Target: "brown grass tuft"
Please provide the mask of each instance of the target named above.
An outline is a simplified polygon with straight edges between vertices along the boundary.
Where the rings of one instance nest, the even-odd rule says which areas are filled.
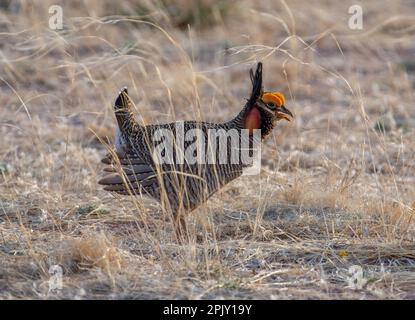
[[[95,234],[90,234],[76,239],[70,240],[70,253],[72,259],[80,270],[91,268],[100,268],[109,274],[121,270],[123,259],[118,249],[109,240],[104,233],[97,233]]]

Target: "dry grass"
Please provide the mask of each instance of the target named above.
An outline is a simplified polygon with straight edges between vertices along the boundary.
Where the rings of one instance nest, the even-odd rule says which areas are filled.
[[[0,298],[298,298],[317,299],[350,298],[415,298],[415,268],[415,167],[414,46],[415,6],[407,1],[364,1],[364,30],[352,31],[347,25],[349,7],[354,1],[331,2],[303,1],[202,1],[194,8],[189,1],[132,1],[121,4],[111,1],[76,1],[63,5],[64,30],[56,32],[48,28],[48,7],[57,1],[3,1],[0,10],[0,248]],[[97,184],[102,166],[98,161],[107,151],[101,141],[113,140],[114,122],[111,105],[120,88],[127,85],[134,99],[139,121],[146,123],[194,119],[217,121],[228,119],[239,110],[250,90],[248,70],[259,59],[265,63],[265,87],[285,92],[288,106],[296,115],[295,122],[279,125],[263,148],[263,170],[259,177],[241,177],[188,218],[191,242],[184,246],[177,245],[170,221],[157,204],[145,198],[115,197],[101,190]],[[50,266],[58,264],[63,270],[63,289],[49,292]],[[365,280],[362,288],[355,290],[349,286],[349,268],[355,265],[362,267]]]

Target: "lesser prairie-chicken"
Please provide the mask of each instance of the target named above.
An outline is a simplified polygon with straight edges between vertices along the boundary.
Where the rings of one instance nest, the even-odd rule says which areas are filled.
[[[248,149],[253,148],[255,136],[262,140],[269,135],[278,120],[285,119],[289,121],[293,116],[289,110],[285,108],[285,100],[283,94],[276,92],[264,92],[262,84],[262,63],[258,63],[255,75],[251,69],[250,74],[253,88],[251,95],[242,109],[234,118],[229,121],[221,123],[215,123],[192,121],[183,121],[178,127],[178,122],[143,126],[138,124],[135,120],[132,111],[132,103],[125,87],[120,93],[115,101],[114,108],[118,125],[115,144],[115,152],[108,154],[102,161],[110,166],[104,169],[109,174],[100,180],[99,184],[105,185],[104,190],[115,192],[124,195],[145,194],[159,201],[163,208],[173,214],[176,233],[179,240],[184,236],[186,229],[184,214],[193,210],[206,201],[211,195],[236,178],[242,175],[244,169],[252,165],[241,160],[242,149],[241,145],[249,146]],[[232,157],[235,147],[232,143],[226,143],[224,160],[218,156],[220,145],[213,149],[209,149],[209,135],[212,130],[225,134],[232,132],[238,135],[236,159]],[[173,141],[172,146],[171,161],[160,162],[154,155],[154,151],[159,146],[156,141],[160,142],[160,132],[172,132]],[[199,145],[190,151],[193,155],[204,151],[212,157],[207,161],[189,161],[180,157],[189,147],[195,143]],[[192,130],[200,132],[198,138],[192,141],[184,141],[180,148],[177,139],[180,127],[184,136]],[[229,142],[227,138],[223,141],[218,134],[213,140],[219,143]]]

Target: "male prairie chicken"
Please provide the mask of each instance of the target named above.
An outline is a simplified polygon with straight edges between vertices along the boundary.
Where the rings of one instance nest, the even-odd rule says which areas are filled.
[[[132,113],[132,104],[126,88],[121,91],[114,104],[115,113],[118,124],[115,145],[115,152],[109,154],[101,162],[111,165],[103,170],[110,174],[100,180],[99,184],[105,185],[104,190],[115,192],[124,195],[145,194],[159,201],[165,209],[173,214],[176,233],[180,241],[186,230],[184,214],[193,210],[203,203],[218,190],[236,178],[242,175],[244,169],[250,166],[253,162],[242,162],[240,156],[244,150],[240,147],[245,141],[248,151],[252,151],[255,136],[254,132],[259,133],[259,141],[269,135],[278,120],[285,119],[289,121],[293,114],[284,106],[285,100],[283,94],[276,92],[264,92],[262,85],[262,63],[258,63],[255,75],[251,69],[250,74],[253,87],[251,95],[243,108],[232,120],[222,123],[214,123],[191,121],[183,121],[179,127],[178,122],[172,123],[141,126],[136,122]],[[237,157],[233,158],[235,146],[227,143],[223,158],[219,157],[218,149],[209,149],[210,144],[205,142],[211,138],[210,134],[212,130],[226,134],[232,131],[237,134]],[[171,153],[164,149],[165,161],[169,152],[170,161],[160,162],[154,155],[160,141],[160,132],[164,133],[170,131],[173,138]],[[190,154],[206,152],[212,156],[208,161],[193,161],[179,159],[195,142],[199,142],[197,146],[191,150]],[[189,133],[195,131],[199,132],[199,136],[191,141],[186,140],[180,146],[177,135],[181,129],[184,136]],[[228,142],[228,138],[221,140],[220,134],[215,136],[213,140],[220,143]],[[164,143],[169,135],[165,135]]]

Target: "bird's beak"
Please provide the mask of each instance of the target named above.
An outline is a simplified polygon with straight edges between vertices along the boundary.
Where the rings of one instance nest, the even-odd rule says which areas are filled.
[[[287,108],[284,107],[286,106],[281,106],[281,107],[277,109],[277,118],[280,119],[284,119],[288,121],[292,121],[290,120],[295,117],[293,115]]]

